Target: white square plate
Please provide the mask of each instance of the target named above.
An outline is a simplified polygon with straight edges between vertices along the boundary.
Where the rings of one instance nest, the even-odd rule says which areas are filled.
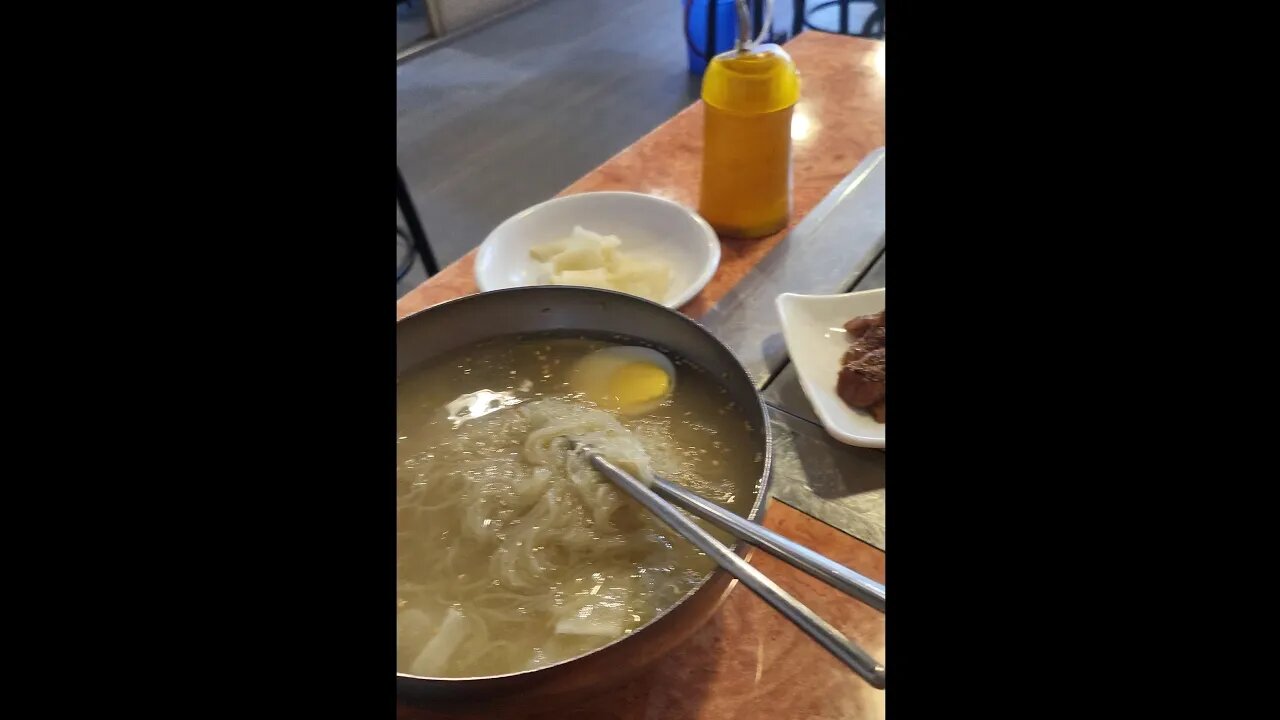
[[[849,343],[843,327],[846,322],[855,317],[879,312],[885,308],[885,289],[880,289],[837,295],[814,296],[783,293],[776,298],[776,307],[780,316],[785,340],[791,360],[795,365],[800,384],[823,425],[832,436],[847,444],[876,448],[885,448],[885,425],[875,421],[869,413],[848,407],[835,391],[841,361]]]

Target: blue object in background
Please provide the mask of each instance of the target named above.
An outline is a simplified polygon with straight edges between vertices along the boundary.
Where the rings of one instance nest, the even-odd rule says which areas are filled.
[[[705,71],[708,60],[718,54],[732,49],[737,36],[737,20],[735,0],[682,0],[685,10],[685,33],[690,73],[701,74]],[[713,44],[711,52],[707,52],[708,42],[713,37]],[[711,12],[714,12],[714,23],[709,22]],[[714,33],[707,32],[714,26]]]

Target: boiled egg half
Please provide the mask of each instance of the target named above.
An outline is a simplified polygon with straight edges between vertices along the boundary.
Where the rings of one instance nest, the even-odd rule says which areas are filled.
[[[663,354],[653,349],[636,346],[615,346],[601,349],[584,356],[572,369],[569,382],[571,389],[603,408],[616,411],[624,415],[637,415],[653,410],[670,396],[674,389],[676,373],[673,363]]]

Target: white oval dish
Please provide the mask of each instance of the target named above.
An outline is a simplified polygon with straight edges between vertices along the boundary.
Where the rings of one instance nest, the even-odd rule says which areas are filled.
[[[826,430],[836,439],[848,444],[874,448],[885,448],[885,425],[877,422],[867,412],[850,408],[836,393],[837,378],[841,360],[849,345],[843,325],[852,318],[878,312],[885,308],[885,288],[838,295],[811,296],[788,293],[780,294],[775,301],[790,359],[794,363],[801,386]]]
[[[556,198],[531,207],[506,220],[491,232],[481,245],[475,261],[475,275],[478,288],[483,291],[542,284],[543,265],[530,257],[530,249],[537,245],[568,237],[576,225],[603,235],[617,235],[623,242],[620,251],[664,259],[672,268],[672,280],[662,304],[674,309],[685,305],[706,285],[717,269],[722,254],[719,240],[710,225],[694,211],[670,200],[641,193],[617,191],[585,193]]]

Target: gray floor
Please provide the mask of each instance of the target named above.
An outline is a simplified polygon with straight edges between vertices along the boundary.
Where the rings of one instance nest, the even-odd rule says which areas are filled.
[[[441,267],[480,243],[492,228],[511,215],[556,193],[679,111],[698,96],[700,79],[688,74],[681,0],[544,0],[397,66],[397,158]],[[789,28],[791,2],[778,1],[774,27]],[[397,287],[401,295],[425,278],[418,264]]]

